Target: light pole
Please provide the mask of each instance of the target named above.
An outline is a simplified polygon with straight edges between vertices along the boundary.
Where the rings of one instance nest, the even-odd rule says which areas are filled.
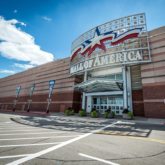
[[[46,113],[49,113],[49,107],[51,102],[51,98],[53,91],[55,83],[55,80],[50,80],[49,83],[49,93],[47,101],[48,101],[47,108],[46,109]]]
[[[27,112],[31,111],[30,110],[30,108],[32,101],[31,97],[32,97],[35,87],[35,84],[32,84],[31,88],[30,86],[29,96],[28,105]]]
[[[19,87],[16,87],[16,97],[13,104],[13,112],[15,112],[16,106],[18,100],[19,94],[21,90],[21,86],[17,86]]]

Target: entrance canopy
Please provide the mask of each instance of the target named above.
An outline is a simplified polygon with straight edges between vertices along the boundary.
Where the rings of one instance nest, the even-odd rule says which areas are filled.
[[[89,80],[85,82],[83,82],[79,84],[75,85],[75,88],[83,92],[98,92],[113,91],[119,91],[123,90],[123,82],[121,81],[117,81],[106,79],[93,79]]]

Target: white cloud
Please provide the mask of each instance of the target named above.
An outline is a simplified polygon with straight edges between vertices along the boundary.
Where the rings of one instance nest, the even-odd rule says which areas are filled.
[[[16,24],[20,24],[24,26],[27,25],[22,22],[20,22],[17,20],[16,19],[6,20],[2,17],[0,17],[0,54],[5,57],[11,59],[15,59],[15,60],[28,62],[28,65],[38,65],[43,64],[48,62],[53,61],[54,57],[53,54],[41,50],[40,46],[35,44],[35,40],[34,37],[29,34],[22,31],[18,28],[17,29]]]
[[[13,67],[14,66],[18,68],[20,68],[24,70],[30,69],[31,68],[36,66],[34,65],[28,64],[24,64],[14,63]]]
[[[52,18],[45,16],[43,16],[42,19],[44,19],[44,20],[49,22],[52,21]]]
[[[0,69],[0,74],[12,74],[17,73],[15,71],[11,70],[4,70]]]

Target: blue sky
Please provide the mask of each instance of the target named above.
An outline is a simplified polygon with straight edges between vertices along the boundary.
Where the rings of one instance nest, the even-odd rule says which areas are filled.
[[[117,1],[111,0],[0,0],[0,32],[0,78],[13,74],[37,65],[57,59],[70,56],[71,44],[73,40],[86,31],[98,25],[111,20],[133,14],[144,12],[146,13],[148,30],[150,30],[165,25],[165,17],[164,19],[165,12],[164,8],[165,4],[165,0],[115,0]],[[22,51],[17,53],[18,49]],[[11,35],[13,39],[9,39]]]

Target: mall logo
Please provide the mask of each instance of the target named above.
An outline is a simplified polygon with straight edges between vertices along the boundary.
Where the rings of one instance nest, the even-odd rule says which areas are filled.
[[[131,63],[144,60],[142,54],[140,54],[139,50],[135,50],[133,51],[125,51],[111,54],[107,54],[99,56],[97,55],[96,57],[92,58],[89,59],[84,61],[71,66],[70,70],[70,74],[74,74],[78,72],[81,72],[85,70],[90,70],[94,68],[100,67],[104,67],[110,65],[128,64]]]
[[[107,41],[111,41],[110,44],[112,46],[119,44],[126,40],[134,38],[137,38],[142,29],[143,28],[137,28],[129,30],[121,34],[119,34],[116,32],[111,31],[101,34],[98,27],[96,27],[95,31],[94,36],[93,38],[85,41],[77,48],[74,50],[71,56],[71,61],[79,54],[80,54],[83,56],[85,56],[85,54],[87,54],[89,58],[90,57],[93,51],[97,48],[99,48],[105,51],[106,49],[105,44],[103,44]]]

